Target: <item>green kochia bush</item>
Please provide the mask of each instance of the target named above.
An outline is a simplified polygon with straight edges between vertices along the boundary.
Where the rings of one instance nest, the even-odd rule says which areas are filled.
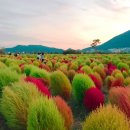
[[[63,72],[59,71],[56,71],[52,73],[50,77],[51,83],[50,87],[52,91],[53,94],[55,95],[59,95],[66,99],[69,99],[71,95],[72,88],[69,80],[65,74]]]
[[[83,130],[130,130],[130,127],[129,122],[125,115],[116,107],[113,107],[109,105],[105,107],[101,107],[94,111],[87,117],[85,122],[83,124]]]
[[[9,69],[10,68],[6,68],[4,69],[0,69],[0,94],[4,86],[10,85],[10,84],[19,80],[19,76],[16,72]]]
[[[10,68],[12,71],[16,71],[17,73],[21,73],[21,70],[19,66],[17,65],[13,65],[15,66],[11,66]]]
[[[82,69],[86,74],[90,74],[93,73],[92,69],[88,66],[86,65],[82,67]]]
[[[50,76],[48,72],[46,70],[35,67],[31,70],[30,76],[37,78],[42,78],[47,81],[50,82]]]
[[[34,102],[31,105],[29,109],[28,121],[28,125],[27,130],[66,130],[64,126],[64,120],[62,116],[58,110],[58,109],[56,105],[52,99],[44,98],[40,98],[38,99]]]
[[[13,85],[9,87],[5,87],[3,91],[0,107],[1,112],[5,119],[9,128],[11,128],[13,130],[26,130],[27,126],[27,123],[28,109],[30,105],[30,103],[40,97],[41,97],[41,95],[37,89],[36,89],[35,85],[31,83],[27,83],[23,81],[20,82],[12,84]]]
[[[118,63],[117,67],[119,68],[117,69],[121,69],[124,68],[128,70],[129,68],[129,66],[125,63],[120,62],[121,63]]]
[[[76,99],[80,102],[84,101],[83,100],[85,91],[92,87],[95,87],[95,85],[93,81],[86,75],[82,74],[79,74],[75,75],[75,76],[72,82],[73,92],[74,95]]]
[[[0,69],[3,69],[7,67],[4,63],[0,61]]]
[[[29,76],[32,70],[36,68],[34,65],[26,65],[24,68],[24,73],[28,76]]]

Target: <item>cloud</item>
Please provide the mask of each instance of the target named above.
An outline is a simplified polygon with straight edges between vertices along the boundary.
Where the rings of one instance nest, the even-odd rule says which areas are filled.
[[[100,38],[102,42],[106,41],[114,36],[130,29],[129,25],[130,21],[129,15],[130,13],[130,4],[129,0],[11,0],[1,0],[0,3],[0,46],[12,46],[18,44],[40,44],[48,46],[60,47],[65,49],[71,47],[76,49],[85,47],[89,46],[92,40],[96,38]]]

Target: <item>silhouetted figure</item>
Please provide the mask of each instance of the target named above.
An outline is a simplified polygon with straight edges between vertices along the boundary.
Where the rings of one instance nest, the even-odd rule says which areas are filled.
[[[44,53],[41,53],[41,60],[43,63],[44,59]]]
[[[39,52],[37,55],[37,60],[41,61],[39,60],[41,60],[41,56]]]

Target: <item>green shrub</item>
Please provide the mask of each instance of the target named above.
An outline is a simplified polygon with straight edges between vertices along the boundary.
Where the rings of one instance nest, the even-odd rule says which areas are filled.
[[[92,62],[90,65],[91,68],[93,68],[98,65],[97,64],[96,62]]]
[[[12,71],[16,71],[17,73],[21,73],[21,70],[19,66],[18,65],[14,65],[14,66],[9,67]]]
[[[71,70],[75,70],[75,72],[78,68],[78,64],[76,63],[72,63],[69,68]]]
[[[6,121],[8,126],[13,130],[26,130],[27,126],[27,122],[28,110],[30,103],[34,100],[40,97],[41,95],[34,85],[30,83],[25,83],[24,81],[20,81],[22,82],[15,83],[10,87],[5,87],[5,90],[4,88],[3,93],[1,101],[1,112],[4,117]]]
[[[128,70],[129,68],[129,66],[125,63],[120,62],[121,63],[118,63],[117,67],[119,68],[117,69],[121,69],[124,68]]]
[[[106,75],[105,71],[103,70],[105,69],[98,66],[95,66],[93,69],[93,71],[99,73],[102,79],[105,79]]]
[[[24,73],[28,76],[29,76],[32,70],[36,68],[34,65],[25,65],[24,69]]]
[[[16,72],[9,69],[10,68],[6,68],[4,69],[0,69],[0,94],[4,86],[10,85],[10,84],[19,80],[19,76]]]
[[[59,71],[56,71],[52,73],[50,77],[51,83],[50,87],[52,91],[53,94],[55,95],[59,95],[66,99],[69,99],[71,95],[72,88],[69,80],[65,74],[63,72]]]
[[[0,69],[3,69],[7,67],[4,63],[0,61]]]
[[[71,82],[72,82],[73,79],[76,73],[75,70],[69,70],[68,73],[68,77]]]
[[[86,74],[90,74],[93,73],[92,69],[88,66],[86,65],[82,67],[82,69]]]
[[[37,78],[41,78],[49,82],[48,83],[50,82],[50,76],[48,72],[46,70],[35,67],[31,70],[30,76]]]
[[[115,77],[116,74],[122,74],[120,70],[116,69],[112,72],[112,74],[111,75]]]
[[[29,109],[28,121],[28,125],[27,130],[65,130],[64,124],[64,120],[59,111],[58,110],[56,105],[52,99],[45,98],[42,98],[38,99],[34,102],[32,104]]]
[[[110,106],[102,107],[102,106],[96,110],[91,113],[86,119],[86,120],[83,124],[83,130],[130,130],[129,122],[127,118],[125,116],[117,107],[113,107],[109,105]]]
[[[8,66],[16,65],[17,64],[17,60],[9,58],[5,61],[5,64]]]
[[[40,62],[38,61],[34,61],[33,64],[38,67],[40,64]]]
[[[130,77],[127,77],[124,81],[124,85],[126,86],[130,86]]]
[[[49,61],[45,64],[48,65],[48,66],[52,71],[53,67],[52,62],[50,61]]]
[[[125,78],[129,77],[129,76],[128,72],[124,71],[122,73],[124,77]]]
[[[73,92],[75,98],[80,102],[84,101],[83,100],[85,91],[92,87],[96,87],[95,86],[94,82],[86,75],[84,74],[79,74],[75,75],[75,76],[72,82]]]

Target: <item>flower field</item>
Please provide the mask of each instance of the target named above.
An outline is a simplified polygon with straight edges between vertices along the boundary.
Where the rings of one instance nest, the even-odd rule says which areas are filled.
[[[53,54],[45,54],[45,61],[42,63],[36,59],[36,55],[32,54],[24,54],[16,57],[12,55],[1,55],[0,58],[0,130],[130,130],[130,54],[75,54],[71,55]]]

